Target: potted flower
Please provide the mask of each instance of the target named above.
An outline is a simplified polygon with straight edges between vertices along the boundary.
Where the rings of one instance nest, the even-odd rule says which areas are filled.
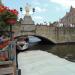
[[[17,21],[18,15],[18,11],[15,9],[9,9],[8,7],[1,5],[0,6],[0,29],[5,30],[7,28],[8,31],[10,29],[11,34],[10,37],[12,37],[12,25],[14,25]],[[10,27],[10,28],[9,29],[9,27]]]
[[[12,25],[15,24],[17,22],[18,12],[16,9],[9,9],[8,7],[2,5],[0,5],[0,27],[2,27],[2,28],[0,28],[0,30],[5,30],[6,27],[10,27],[10,32],[11,32],[10,39],[12,41]],[[3,43],[2,44],[0,44],[0,49],[2,49],[8,45],[10,41],[9,40],[3,41]],[[6,57],[5,56],[0,56],[0,60],[4,61]],[[4,54],[4,55],[6,55]],[[3,27],[2,26],[3,26]],[[3,54],[2,54],[3,55]]]
[[[15,24],[17,20],[18,12],[16,9],[9,9],[8,7],[1,5],[0,6],[0,20],[4,21],[6,24],[11,24],[9,25]]]

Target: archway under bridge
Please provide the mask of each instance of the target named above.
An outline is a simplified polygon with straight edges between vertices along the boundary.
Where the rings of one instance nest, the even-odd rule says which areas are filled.
[[[45,37],[37,35],[29,35],[30,36],[33,36],[38,38],[42,41],[39,43],[44,44],[48,44],[55,45],[55,43],[51,40]],[[20,37],[27,37],[29,36],[28,35],[19,35],[21,36],[16,36],[15,39],[16,39]]]

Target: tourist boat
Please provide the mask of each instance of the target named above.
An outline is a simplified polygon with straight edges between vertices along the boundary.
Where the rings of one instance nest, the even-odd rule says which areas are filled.
[[[16,46],[17,50],[23,51],[24,50],[28,49],[29,45],[28,40],[28,38],[22,37],[18,39],[17,42]]]

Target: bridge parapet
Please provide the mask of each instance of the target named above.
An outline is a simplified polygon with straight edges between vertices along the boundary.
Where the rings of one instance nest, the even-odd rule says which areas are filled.
[[[27,35],[38,35],[46,38],[54,42],[55,43],[60,43],[71,42],[75,42],[75,27],[52,27],[54,26],[50,27],[52,26],[42,25],[35,25],[32,27],[31,28],[32,25],[28,25],[27,28],[25,28],[26,30],[27,31],[24,30],[23,33],[21,29],[19,29],[19,30],[16,34],[16,36]],[[24,27],[27,27],[25,25],[24,25]],[[30,32],[29,30],[30,28]],[[23,26],[22,25],[22,27],[23,27]],[[28,29],[28,32],[27,30]]]
[[[42,36],[48,38],[50,40],[51,40],[56,43],[60,43],[71,42],[75,42],[75,28],[71,27],[66,27],[68,28],[62,27],[57,27],[43,26],[37,26],[36,31],[36,35]]]
[[[55,36],[55,27],[45,26],[41,25],[43,26],[37,26],[36,29],[36,35],[38,35],[46,38],[54,42],[55,43],[56,43]]]

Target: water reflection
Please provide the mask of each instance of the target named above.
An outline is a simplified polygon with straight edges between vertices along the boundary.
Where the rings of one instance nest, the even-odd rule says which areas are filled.
[[[70,61],[75,61],[75,45],[44,45],[40,44],[36,43],[38,44],[32,46],[30,49],[31,50],[41,50],[49,52],[54,54],[62,58],[64,58]]]
[[[55,46],[50,50],[47,51],[50,52],[59,56],[60,57],[64,58],[71,61],[75,61],[75,45],[73,44],[74,45],[70,44],[72,45],[57,45]]]
[[[42,40],[40,43],[40,41],[38,42],[33,42],[32,43],[29,50],[41,50],[46,51],[50,53],[52,53],[62,58],[64,58],[70,61],[75,62],[75,44],[71,44],[61,45],[53,45],[45,44],[41,44]],[[32,42],[34,40],[34,38],[32,38]]]

